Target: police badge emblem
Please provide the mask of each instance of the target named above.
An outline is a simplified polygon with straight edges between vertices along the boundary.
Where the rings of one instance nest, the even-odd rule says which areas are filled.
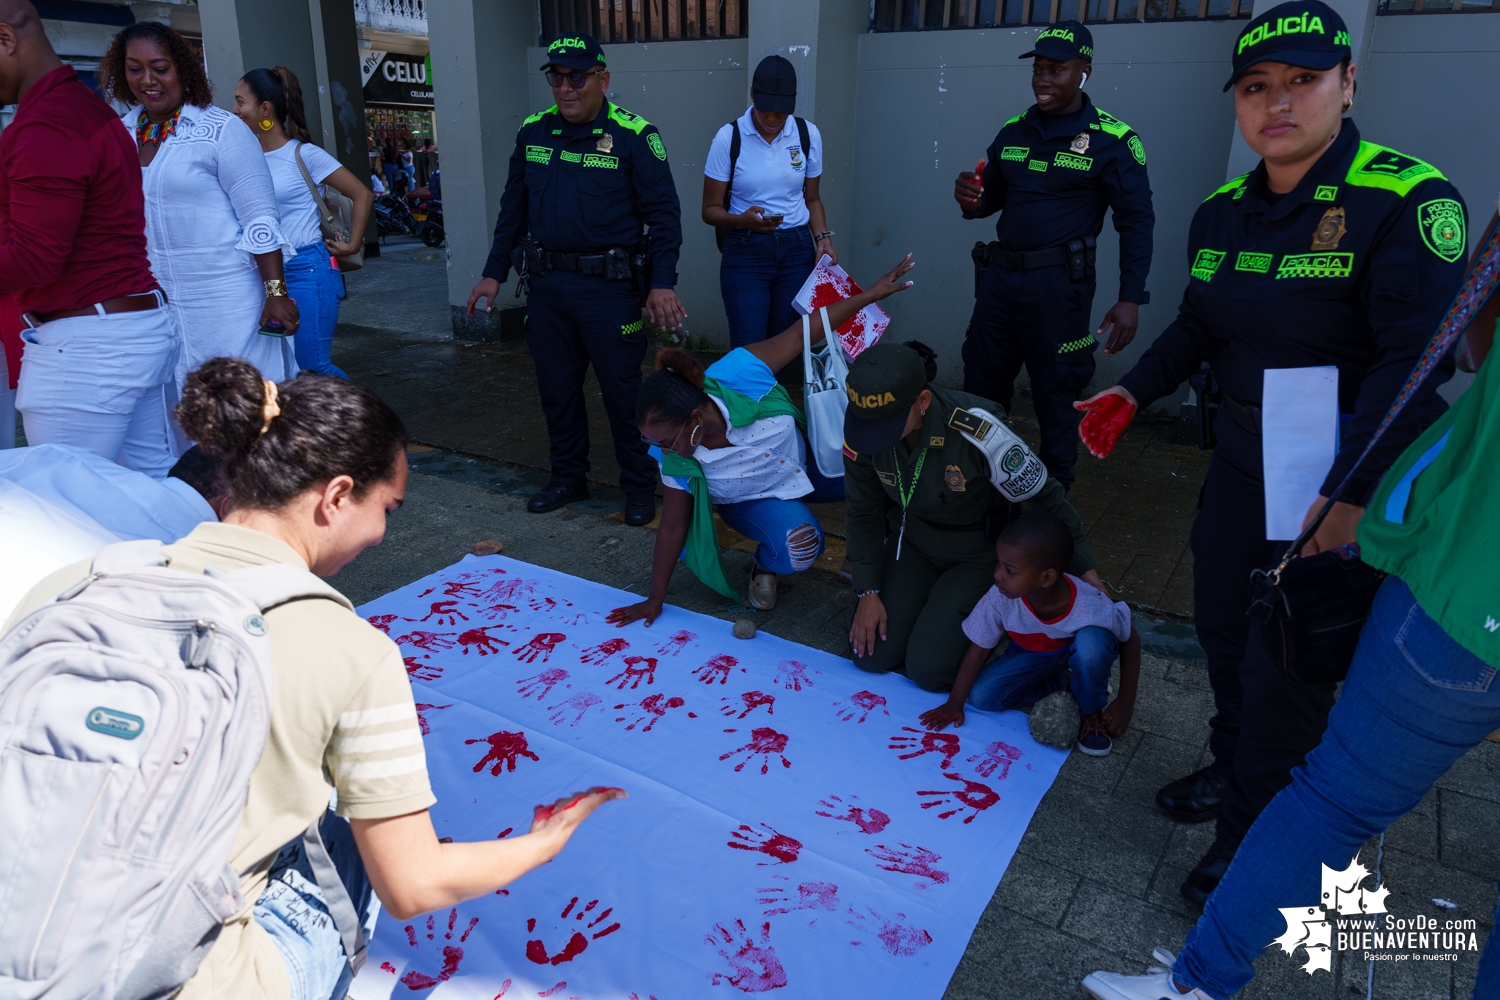
[[[1090,135],[1086,131],[1078,134],[1071,142],[1070,147],[1070,151],[1076,154],[1082,154],[1087,152],[1090,142]]]
[[[958,465],[950,464],[945,467],[944,476],[945,485],[950,492],[966,492],[966,479]]]
[[[1310,249],[1314,251],[1331,251],[1337,249],[1342,238],[1347,232],[1345,224],[1345,211],[1342,207],[1334,206],[1326,210],[1314,232]]]
[[[608,153],[612,151],[613,145],[613,138],[611,134],[606,132],[600,136],[596,143],[596,151],[603,153]]]
[[[1467,246],[1463,206],[1453,199],[1443,198],[1427,202],[1419,206],[1418,213],[1422,239],[1429,249],[1446,262],[1451,263],[1457,262],[1465,253]]]

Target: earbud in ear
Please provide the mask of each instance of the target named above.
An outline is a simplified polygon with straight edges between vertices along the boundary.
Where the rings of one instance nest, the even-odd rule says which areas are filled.
[[[1088,72],[1082,73],[1082,78],[1080,86],[1086,85],[1088,78]]]

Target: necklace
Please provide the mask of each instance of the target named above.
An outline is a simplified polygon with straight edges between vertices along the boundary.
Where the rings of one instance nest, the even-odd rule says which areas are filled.
[[[907,509],[914,496],[928,449],[925,445],[917,458],[909,488],[902,483],[900,462],[898,453],[895,461],[898,492],[902,510],[902,515],[895,558],[899,561],[906,522]]]
[[[135,135],[138,145],[159,147],[170,135],[174,134],[182,109],[180,105],[165,122],[151,122],[144,108],[140,113],[136,124]]]

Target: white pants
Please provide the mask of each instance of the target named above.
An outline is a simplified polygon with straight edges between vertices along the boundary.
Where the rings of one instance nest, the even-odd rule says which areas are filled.
[[[168,309],[159,309],[60,319],[23,331],[24,356],[15,406],[22,414],[28,445],[70,444],[158,479],[165,478],[177,457],[168,406],[181,339]]]
[[[15,448],[15,424],[16,416],[15,399],[16,391],[10,388],[7,363],[3,350],[0,350],[0,449]]]

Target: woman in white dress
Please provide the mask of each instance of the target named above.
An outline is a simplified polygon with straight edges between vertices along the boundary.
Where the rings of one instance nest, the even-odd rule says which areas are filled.
[[[136,102],[122,119],[137,141],[143,173],[149,258],[184,338],[177,369],[177,386],[206,360],[220,356],[241,357],[256,365],[267,379],[284,380],[297,372],[292,339],[300,323],[297,308],[286,292],[283,258],[295,253],[282,234],[270,172],[257,140],[241,120],[211,104],[211,89],[201,63],[181,36],[159,22],[141,21],[122,30],[113,41],[98,71],[106,95]]]

